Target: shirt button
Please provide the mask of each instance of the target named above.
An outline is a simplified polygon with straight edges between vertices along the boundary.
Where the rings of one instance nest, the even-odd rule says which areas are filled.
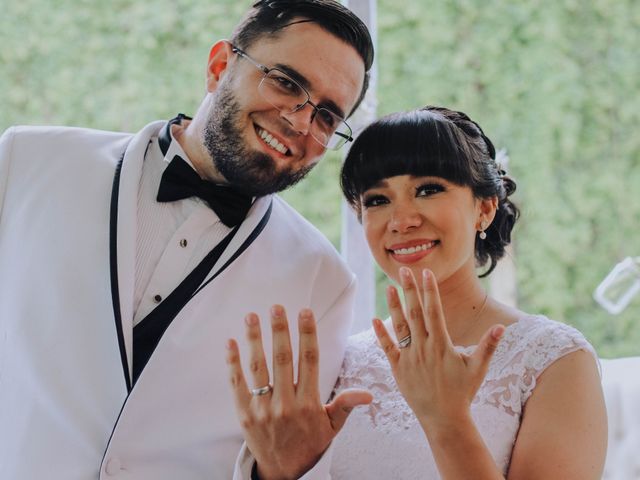
[[[185,248],[188,244],[188,243],[187,239],[181,239],[179,243],[182,248]]]
[[[106,474],[111,476],[115,475],[120,472],[121,468],[121,463],[118,458],[110,458],[107,462],[105,466],[105,472]]]
[[[162,300],[162,296],[160,295],[156,295],[152,298],[154,298],[155,303],[160,303]]]

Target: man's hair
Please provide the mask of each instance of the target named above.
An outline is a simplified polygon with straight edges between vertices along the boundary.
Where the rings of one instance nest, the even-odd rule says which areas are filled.
[[[369,82],[369,71],[373,63],[374,53],[373,43],[366,25],[350,10],[335,0],[261,0],[256,2],[233,31],[231,41],[234,45],[244,50],[248,49],[251,45],[264,36],[277,36],[279,31],[301,19],[314,23],[354,48],[363,60],[365,67],[365,76],[362,90],[356,103],[349,115],[358,107],[365,95]]]

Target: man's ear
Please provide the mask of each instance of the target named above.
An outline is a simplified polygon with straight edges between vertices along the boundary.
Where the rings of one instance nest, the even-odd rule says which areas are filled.
[[[206,83],[207,91],[212,92],[216,89],[227,67],[228,62],[232,55],[232,48],[230,43],[226,40],[220,40],[213,45],[210,51],[207,67]]]

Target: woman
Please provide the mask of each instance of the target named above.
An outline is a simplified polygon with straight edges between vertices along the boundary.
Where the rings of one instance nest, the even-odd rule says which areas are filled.
[[[516,185],[495,162],[495,148],[479,126],[464,114],[435,106],[390,116],[371,124],[356,140],[342,168],[342,187],[347,200],[361,219],[372,255],[387,275],[404,289],[405,309],[394,286],[387,289],[390,325],[375,319],[372,330],[351,337],[333,401],[322,409],[314,384],[314,335],[312,312],[302,312],[299,321],[301,352],[297,385],[291,381],[290,352],[285,314],[281,307],[274,308],[274,388],[248,390],[241,373],[237,344],[229,342],[229,359],[238,409],[246,434],[248,449],[256,456],[259,478],[294,478],[307,471],[305,478],[326,478],[329,454],[321,455],[354,406],[372,401],[367,407],[356,409],[331,448],[333,457],[330,469],[332,478],[463,479],[599,479],[602,472],[606,448],[606,416],[595,352],[581,334],[571,327],[506,306],[487,295],[476,273],[481,267],[488,276],[504,253],[519,212],[509,199]],[[254,385],[268,385],[257,316],[251,314],[247,320]],[[304,443],[294,432],[308,433]]]

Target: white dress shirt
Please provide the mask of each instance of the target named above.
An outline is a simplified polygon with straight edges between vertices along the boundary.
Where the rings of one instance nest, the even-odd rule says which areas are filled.
[[[156,198],[162,174],[175,155],[179,155],[193,168],[189,158],[171,132],[172,140],[166,155],[162,154],[157,137],[153,137],[145,155],[137,203],[138,217],[137,226],[134,313],[134,326],[144,318],[177,287],[180,283],[199,263],[231,230],[219,218],[211,208],[200,198],[192,197],[171,202],[158,202]]]

